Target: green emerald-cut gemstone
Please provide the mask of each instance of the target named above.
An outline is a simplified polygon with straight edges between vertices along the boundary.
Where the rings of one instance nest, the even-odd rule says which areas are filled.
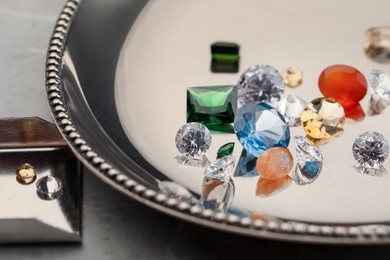
[[[211,45],[212,62],[211,63],[211,72],[227,72],[234,73],[238,72],[239,68],[239,45],[234,43],[224,42],[217,42]]]
[[[236,87],[232,85],[226,86],[218,86],[196,87],[187,88],[187,122],[198,122],[203,124],[212,131],[234,133],[232,125],[237,107],[237,91]]]
[[[228,143],[220,147],[217,153],[217,159],[219,159],[223,157],[228,155],[232,155],[234,150],[235,143],[233,142],[229,142],[231,143]]]

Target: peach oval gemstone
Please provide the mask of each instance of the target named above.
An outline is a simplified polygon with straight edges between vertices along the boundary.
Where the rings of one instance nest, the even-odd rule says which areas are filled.
[[[290,152],[287,148],[279,147],[275,147],[267,150],[259,156],[256,162],[256,168],[261,177],[265,179],[272,180],[279,179],[284,177],[289,174],[293,166],[293,158]]]

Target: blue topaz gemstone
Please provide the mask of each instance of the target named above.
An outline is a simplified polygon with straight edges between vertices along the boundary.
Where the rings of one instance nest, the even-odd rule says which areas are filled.
[[[251,102],[243,105],[237,112],[234,122],[234,129],[239,141],[247,151],[254,156],[258,157],[266,150],[273,147],[283,147],[287,148],[290,140],[290,131],[288,125],[285,121],[284,117],[273,107],[264,102],[256,103],[258,102]]]

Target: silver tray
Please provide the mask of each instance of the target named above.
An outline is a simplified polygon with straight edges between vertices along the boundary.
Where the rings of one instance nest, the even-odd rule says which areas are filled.
[[[279,1],[257,1],[214,3],[203,1],[143,1],[132,0],[108,1],[85,1],[69,0],[59,16],[49,46],[46,65],[46,89],[52,115],[63,136],[82,163],[105,182],[129,197],[155,209],[181,219],[212,228],[248,236],[304,242],[361,244],[390,242],[390,214],[385,204],[389,177],[377,178],[353,174],[353,160],[341,158],[326,164],[330,168],[321,174],[321,180],[306,189],[294,186],[272,197],[260,200],[253,195],[253,182],[236,180],[236,199],[228,212],[216,212],[164,194],[159,189],[160,181],[172,181],[190,190],[197,198],[201,193],[202,169],[174,169],[174,136],[178,128],[185,123],[185,91],[187,87],[220,84],[236,84],[239,74],[212,75],[209,70],[209,44],[217,40],[238,41],[242,46],[240,72],[257,63],[269,63],[282,70],[296,63],[304,68],[306,83],[295,92],[309,101],[321,95],[314,85],[321,69],[331,64],[344,63],[360,68],[366,75],[372,68],[387,69],[386,65],[379,65],[366,58],[362,49],[365,40],[364,32],[368,27],[386,24],[385,8],[371,12],[376,5],[390,5],[384,1],[371,2],[353,1],[340,5],[334,1],[319,4],[308,1],[294,1],[294,5]],[[377,129],[386,135],[390,129],[381,119],[369,119],[356,127],[352,121],[345,126],[350,131],[343,140],[329,144],[324,150],[326,154],[345,146],[360,132]],[[170,126],[161,130],[162,141],[156,140],[157,130],[150,130],[153,118]],[[353,2],[357,18],[347,19],[340,27],[340,18]],[[233,134],[216,137],[217,143],[237,140]],[[181,93],[174,97],[182,106],[172,106],[172,95],[164,94],[159,88],[165,88],[167,93]],[[163,70],[147,71],[154,62]],[[161,112],[157,106],[162,102],[168,104]],[[187,56],[186,49],[195,48],[191,55]],[[334,165],[346,166],[334,172]],[[235,154],[240,154],[240,147],[237,142]],[[167,87],[171,81],[181,85]],[[156,78],[161,78],[161,85],[156,86]],[[163,113],[171,109],[172,116]],[[134,115],[140,115],[136,125]],[[369,94],[362,104],[367,105]],[[253,37],[253,31],[262,32]],[[154,146],[159,153],[153,154]],[[333,20],[324,20],[331,15]],[[149,138],[152,144],[144,143]],[[150,102],[148,106],[140,104]]]

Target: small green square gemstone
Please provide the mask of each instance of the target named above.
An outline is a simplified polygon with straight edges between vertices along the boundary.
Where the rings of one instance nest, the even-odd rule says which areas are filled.
[[[234,43],[224,42],[216,42],[211,45],[211,55],[212,53],[211,70],[213,72],[223,72],[234,73],[238,72],[239,68],[239,45]]]
[[[237,91],[236,86],[232,85],[226,86],[218,86],[196,87],[187,88],[187,122],[198,122],[203,124],[212,131],[232,133],[234,132],[232,125],[237,108]]]
[[[217,153],[217,159],[219,159],[225,156],[232,155],[234,150],[235,143],[234,142],[230,142],[220,147]]]

